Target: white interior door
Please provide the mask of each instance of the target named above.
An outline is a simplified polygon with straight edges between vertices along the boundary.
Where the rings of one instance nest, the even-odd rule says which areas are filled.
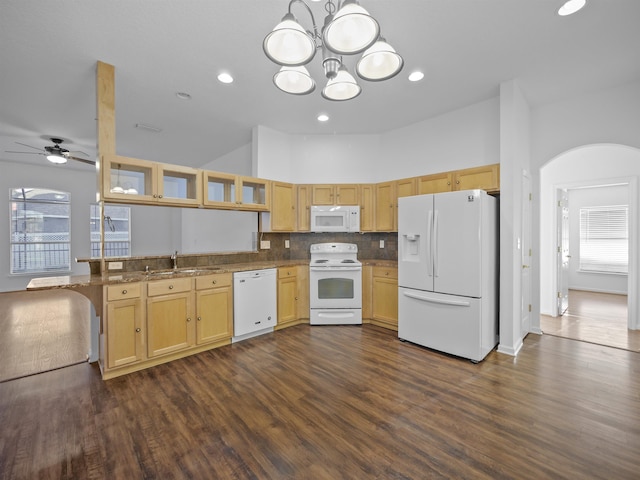
[[[569,246],[569,206],[568,193],[566,189],[558,189],[558,200],[557,213],[558,223],[557,256],[558,274],[557,311],[557,315],[562,316],[566,311],[568,307],[569,275],[569,261],[570,257]]]
[[[521,330],[524,334],[531,330],[531,298],[532,294],[531,271],[532,256],[531,243],[531,207],[532,203],[531,182],[530,176],[527,173],[523,174],[522,203],[522,240],[521,244],[522,250],[521,289]]]

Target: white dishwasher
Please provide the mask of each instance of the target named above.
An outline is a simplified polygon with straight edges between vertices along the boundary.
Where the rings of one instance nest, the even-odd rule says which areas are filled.
[[[233,291],[234,299],[234,335],[231,342],[236,342],[265,333],[273,332],[277,322],[277,297],[276,288],[277,268],[238,272],[234,273],[234,287]]]

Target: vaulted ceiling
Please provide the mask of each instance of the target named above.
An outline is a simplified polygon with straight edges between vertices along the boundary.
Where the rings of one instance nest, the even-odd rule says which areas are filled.
[[[95,63],[99,60],[116,66],[117,154],[198,167],[249,142],[253,126],[262,125],[284,132],[300,134],[360,134],[385,132],[499,95],[499,83],[516,78],[532,107],[640,79],[640,0],[589,0],[585,9],[566,18],[555,14],[562,0],[363,0],[359,2],[380,22],[381,32],[405,59],[404,71],[389,81],[375,83],[360,81],[364,92],[354,100],[336,103],[325,100],[319,95],[323,84],[319,54],[308,67],[319,86],[308,96],[290,96],[276,89],[271,80],[278,68],[263,53],[262,40],[287,11],[288,0],[58,0],[3,0],[0,15],[0,159],[26,163],[46,163],[41,155],[13,154],[5,150],[32,151],[16,141],[43,149],[52,135],[68,140],[63,146],[95,156]],[[298,4],[292,10],[305,27],[310,28],[309,16]],[[310,3],[319,26],[325,14],[322,3]],[[232,74],[236,81],[228,86],[215,79],[224,70]],[[425,79],[413,84],[406,79],[412,70],[423,70]],[[139,123],[161,128],[160,133],[134,127]],[[331,120],[321,124],[315,119],[319,113],[327,113]],[[188,92],[192,100],[180,100],[175,92]],[[80,163],[59,168],[92,168]],[[352,72],[356,58],[345,61]]]

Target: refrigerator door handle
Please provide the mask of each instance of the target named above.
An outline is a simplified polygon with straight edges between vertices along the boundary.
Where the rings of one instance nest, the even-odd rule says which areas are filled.
[[[434,276],[437,277],[439,276],[438,247],[438,210],[435,210],[434,219],[433,247],[433,264]]]
[[[436,304],[448,305],[453,306],[470,307],[470,302],[466,301],[445,300],[432,298],[405,291],[403,295],[409,298]]]
[[[432,259],[433,261],[432,252],[432,237],[431,232],[433,220],[433,210],[429,210],[428,220],[427,225],[427,232],[426,239],[427,243],[426,247],[427,267],[428,276],[431,277],[433,274],[433,266]]]

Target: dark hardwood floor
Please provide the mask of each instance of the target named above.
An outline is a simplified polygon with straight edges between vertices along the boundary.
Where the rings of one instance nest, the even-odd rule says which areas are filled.
[[[540,320],[541,329],[546,334],[588,342],[640,352],[640,330],[628,330],[627,296],[603,293],[574,290],[569,290],[569,305],[567,310],[562,316],[556,317],[541,315]]]
[[[82,364],[0,384],[0,478],[81,478],[136,479],[140,478],[273,479],[423,479],[427,478],[514,479],[568,478],[637,479],[640,465],[640,357],[637,353],[549,336],[528,335],[517,358],[492,352],[480,365],[398,341],[395,332],[368,325],[316,327],[301,325],[104,382],[95,365]]]
[[[67,290],[45,290],[39,291],[0,292],[0,382],[67,366],[86,361],[89,348],[90,325],[89,300],[78,293]]]

